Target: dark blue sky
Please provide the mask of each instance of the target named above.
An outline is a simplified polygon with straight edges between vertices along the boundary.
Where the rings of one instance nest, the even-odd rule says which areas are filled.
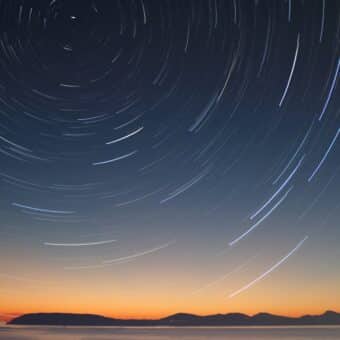
[[[335,1],[238,1],[204,0],[36,1],[1,0],[0,5],[0,207],[0,279],[4,281],[5,312],[30,309],[32,292],[27,288],[12,311],[8,302],[23,289],[16,284],[27,280],[62,281],[68,288],[90,276],[94,287],[90,295],[99,299],[119,279],[123,286],[114,288],[116,296],[124,296],[124,286],[137,271],[140,281],[133,291],[152,301],[155,288],[171,311],[182,306],[167,300],[170,295],[189,296],[187,311],[226,311],[214,298],[243,293],[252,297],[253,284],[261,287],[262,277],[273,290],[270,304],[258,304],[260,308],[278,310],[282,303],[278,291],[292,291],[303,282],[322,277],[317,289],[311,282],[309,296],[297,291],[286,309],[290,312],[299,311],[310,295],[319,294],[321,300],[306,308],[312,311],[333,306],[329,297],[321,294],[327,282],[340,283],[339,270],[335,259],[339,259],[340,141],[338,73],[340,67],[339,44],[339,3]],[[209,302],[198,308],[200,298],[190,293],[217,281]],[[150,306],[144,313],[150,315],[167,310]],[[124,264],[124,271],[111,278],[117,264]],[[232,281],[223,283],[223,274],[234,271]],[[159,286],[155,277],[161,277],[173,286]],[[281,273],[280,279],[266,279],[274,270]],[[132,313],[132,304],[121,304],[124,313]],[[247,310],[243,303],[238,306],[235,296],[234,309]],[[69,306],[70,311],[78,308],[79,301]],[[62,301],[65,291],[55,291]]]

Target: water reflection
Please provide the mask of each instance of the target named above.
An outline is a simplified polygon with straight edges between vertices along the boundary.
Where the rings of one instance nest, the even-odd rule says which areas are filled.
[[[340,327],[265,327],[231,328],[130,328],[108,327],[38,327],[5,326],[7,327],[0,327],[0,338],[8,340],[111,340],[171,340],[175,339],[190,340],[201,340],[205,339],[218,340],[226,339],[231,340],[277,340],[281,339],[290,340],[340,340]]]

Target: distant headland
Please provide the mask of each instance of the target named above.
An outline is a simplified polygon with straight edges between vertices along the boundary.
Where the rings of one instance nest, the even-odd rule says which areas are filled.
[[[73,326],[144,326],[238,326],[284,326],[315,325],[340,325],[340,313],[332,311],[328,311],[319,315],[306,315],[299,317],[290,317],[270,314],[268,313],[259,313],[252,316],[240,313],[217,314],[204,316],[184,313],[178,313],[164,318],[151,320],[135,319],[121,319],[111,318],[93,314],[50,313],[43,313],[25,314],[15,318],[8,322],[9,325],[38,325]]]

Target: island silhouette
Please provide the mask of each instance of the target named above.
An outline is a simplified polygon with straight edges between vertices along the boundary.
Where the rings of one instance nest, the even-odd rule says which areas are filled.
[[[252,316],[240,313],[218,314],[203,316],[185,313],[178,313],[164,318],[156,319],[123,319],[111,318],[94,314],[53,313],[39,313],[25,314],[15,318],[8,322],[9,325],[43,325],[66,326],[137,326],[284,326],[313,325],[340,325],[340,313],[332,311],[327,311],[319,315],[304,315],[300,317],[293,317],[283,316],[266,313],[259,313]]]

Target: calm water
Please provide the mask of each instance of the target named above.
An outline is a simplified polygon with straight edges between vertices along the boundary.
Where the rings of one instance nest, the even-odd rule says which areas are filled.
[[[10,327],[0,327],[0,339],[9,340],[57,340],[61,339],[66,340],[123,340],[170,340],[174,339],[187,340],[199,339],[220,340],[224,339],[237,340],[275,340],[279,339],[292,340],[321,340],[340,339],[340,327],[279,327],[223,328],[131,328],[97,327],[20,327],[22,326]]]

